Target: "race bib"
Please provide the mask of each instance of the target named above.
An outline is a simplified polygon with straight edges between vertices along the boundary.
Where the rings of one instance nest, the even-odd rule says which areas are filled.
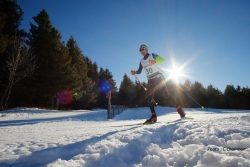
[[[142,65],[145,71],[147,78],[149,78],[156,75],[160,73],[159,69],[154,65],[151,65],[149,62],[149,60],[154,60],[151,54],[150,54],[146,60],[142,59],[141,62]]]

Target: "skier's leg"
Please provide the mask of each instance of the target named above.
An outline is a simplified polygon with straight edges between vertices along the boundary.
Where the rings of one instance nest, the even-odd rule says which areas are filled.
[[[181,105],[176,104],[175,107],[181,118],[184,118],[186,114],[185,114],[184,110],[179,106]]]
[[[155,88],[154,81],[152,80],[147,81],[149,82],[149,86],[147,90],[147,93],[149,105],[151,113],[151,117],[150,118],[145,121],[147,122],[156,122],[157,120],[157,116],[155,110],[155,103],[154,98]]]
[[[170,94],[168,90],[165,82],[164,81],[163,77],[161,76],[163,84],[165,88],[166,94],[174,99],[175,105],[174,105],[177,111],[181,118],[185,117],[185,115],[186,115],[184,111],[181,107],[177,102],[176,98],[171,94]]]

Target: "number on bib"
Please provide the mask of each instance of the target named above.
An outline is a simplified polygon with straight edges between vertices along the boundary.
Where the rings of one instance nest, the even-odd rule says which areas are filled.
[[[147,70],[146,68],[147,74],[148,75],[153,73],[153,72],[152,68],[148,68]]]

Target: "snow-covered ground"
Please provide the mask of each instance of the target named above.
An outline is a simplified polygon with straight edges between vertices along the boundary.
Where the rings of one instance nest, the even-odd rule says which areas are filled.
[[[201,109],[185,109],[188,117],[193,117],[194,120],[172,124],[168,124],[160,123],[151,125],[135,126],[117,126],[143,122],[150,117],[149,108],[138,108],[128,109],[111,120],[107,120],[107,113],[105,110],[89,111],[85,110],[68,112],[60,111],[52,111],[37,109],[19,108],[0,113],[0,167],[24,167],[28,166],[33,167],[39,166],[56,167],[135,167],[194,167],[250,167],[250,111],[234,110],[224,110],[208,109],[208,111]],[[162,107],[158,106],[156,109],[159,121],[171,121],[180,118],[174,108]]]

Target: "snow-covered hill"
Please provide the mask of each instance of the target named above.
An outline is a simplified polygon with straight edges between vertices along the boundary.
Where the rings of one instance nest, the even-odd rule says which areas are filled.
[[[107,120],[107,113],[105,110],[91,111],[84,110],[67,112],[63,111],[51,111],[38,109],[20,108],[0,113],[0,167],[10,166],[14,167],[39,166],[57,167],[61,166],[72,167],[151,167],[167,167],[171,166],[176,167],[250,167],[250,111],[234,110],[224,110],[208,109],[208,111],[201,109],[185,109],[187,116],[195,118],[188,122],[181,122],[173,124],[166,124],[162,123],[151,125],[115,127],[117,126],[144,122],[150,115],[149,108],[138,108],[128,109],[111,120]],[[170,121],[180,118],[174,108],[162,107],[158,106],[156,109],[159,121]]]

